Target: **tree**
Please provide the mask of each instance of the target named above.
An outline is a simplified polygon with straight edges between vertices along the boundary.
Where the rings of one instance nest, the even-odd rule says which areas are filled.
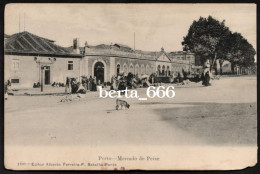
[[[230,49],[229,45],[230,46],[229,42],[228,42],[232,33],[232,32],[228,30],[227,32],[226,30],[225,37],[221,37],[220,39],[221,39],[218,46],[217,51],[217,57],[219,61],[220,69],[220,75],[222,75],[222,69],[224,61],[227,60],[227,56],[229,53]]]
[[[254,57],[256,53],[255,50],[251,44],[239,33],[235,32],[236,33],[232,33],[227,40],[227,44],[228,42],[226,49],[228,50],[227,53],[227,59],[231,64],[232,73],[234,74],[234,67],[237,66],[247,68],[251,66],[254,66]]]
[[[222,52],[226,45],[226,40],[230,33],[229,28],[225,26],[225,21],[220,22],[212,17],[210,15],[208,18],[204,18],[200,17],[201,18],[197,21],[193,21],[193,22],[189,29],[187,36],[185,36],[183,41],[182,44],[184,46],[184,50],[188,49],[193,52],[201,58],[203,62],[207,59],[210,59],[211,64],[211,68],[214,67],[215,62],[218,56],[222,57],[224,59],[223,53]],[[215,71],[217,74],[217,68],[215,65]]]
[[[240,66],[247,68],[251,66],[252,66],[256,65],[254,63],[254,57],[256,53],[256,52],[252,45],[245,39],[243,39],[241,45],[241,53],[242,51],[241,57],[239,63]]]

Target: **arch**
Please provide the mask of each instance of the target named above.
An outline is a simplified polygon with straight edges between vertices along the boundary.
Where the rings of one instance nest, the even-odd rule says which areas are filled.
[[[104,64],[101,62],[99,61],[95,63],[94,68],[94,77],[96,77],[96,81],[98,82],[99,81],[102,83],[104,83]]]
[[[162,68],[162,75],[165,75],[165,65],[163,65]]]
[[[158,74],[159,75],[161,75],[161,66],[159,64],[157,68]]]
[[[166,71],[166,75],[169,76],[171,75],[170,71],[170,67],[168,66],[167,65]]]
[[[149,71],[149,65],[146,65],[146,74],[149,75],[150,74]]]
[[[150,70],[150,74],[152,74],[154,72],[154,68],[152,64]]]
[[[138,74],[139,74],[139,65],[137,63],[135,66],[135,75]]]
[[[124,63],[123,67],[123,71],[125,74],[126,76],[128,73],[128,68],[126,63]]]
[[[174,72],[175,70],[175,69],[174,65],[170,65],[173,67],[171,69],[173,70],[170,72]]]
[[[129,73],[130,71],[133,75],[134,73],[134,67],[132,63],[131,63],[129,67]]]
[[[92,77],[94,77],[95,76],[94,71],[95,64],[98,62],[102,62],[104,66],[104,81],[107,81],[107,72],[106,63],[102,60],[95,60],[92,65]]]
[[[141,75],[145,74],[145,68],[143,64],[141,66]]]
[[[120,69],[121,67],[119,63],[116,65],[116,74],[118,75],[120,73]]]

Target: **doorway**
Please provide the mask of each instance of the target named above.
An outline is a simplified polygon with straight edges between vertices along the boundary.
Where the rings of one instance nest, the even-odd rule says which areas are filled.
[[[47,66],[45,68],[45,74],[44,72],[45,77],[44,81],[45,83],[43,84],[47,85],[50,85],[50,68],[51,67]]]
[[[100,79],[101,84],[102,83],[104,83],[104,64],[101,62],[97,62],[94,67],[94,75],[96,78],[97,83]]]
[[[120,64],[117,64],[117,76],[120,72]]]

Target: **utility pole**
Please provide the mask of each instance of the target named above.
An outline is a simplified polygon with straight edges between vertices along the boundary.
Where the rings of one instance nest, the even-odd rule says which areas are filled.
[[[41,92],[43,92],[43,74],[44,66],[41,66]]]

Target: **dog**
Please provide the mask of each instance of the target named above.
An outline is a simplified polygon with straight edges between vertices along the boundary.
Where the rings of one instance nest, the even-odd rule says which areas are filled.
[[[116,102],[116,110],[120,109],[119,108],[120,105],[121,107],[121,111],[123,107],[124,105],[124,107],[129,109],[130,107],[130,106],[127,102],[123,100],[117,99]]]

